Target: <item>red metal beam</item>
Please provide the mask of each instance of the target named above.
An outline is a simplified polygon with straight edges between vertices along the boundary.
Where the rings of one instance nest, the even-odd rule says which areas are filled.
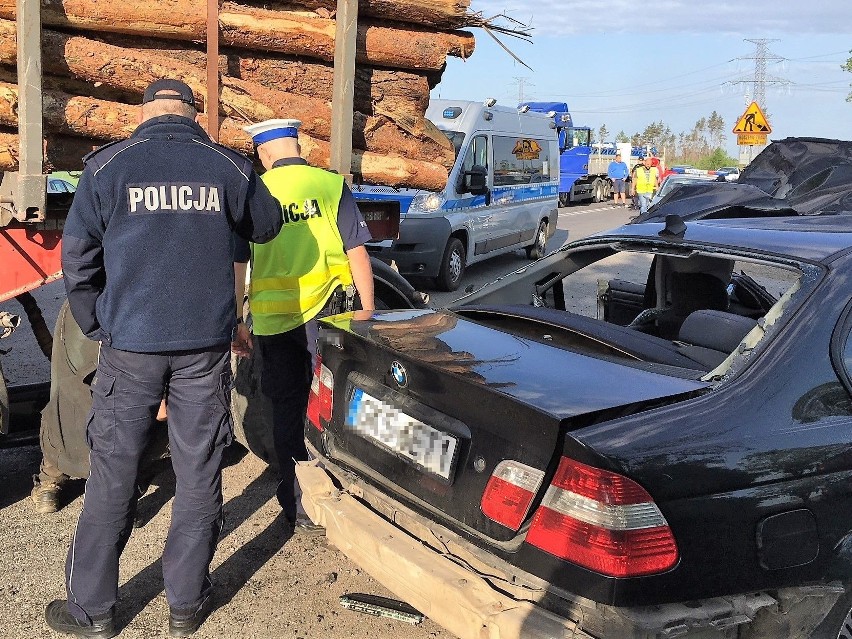
[[[62,277],[61,264],[61,230],[41,230],[32,225],[17,225],[13,222],[11,226],[0,229],[0,302],[10,299],[24,292],[32,290]]]

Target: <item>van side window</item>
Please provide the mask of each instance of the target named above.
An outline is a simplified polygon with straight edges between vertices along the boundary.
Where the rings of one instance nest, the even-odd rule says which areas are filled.
[[[478,165],[488,167],[487,136],[475,136],[472,140],[465,157],[463,166],[465,171],[469,171],[474,165]]]
[[[486,136],[479,135],[472,138],[465,155],[458,181],[458,193],[464,193],[468,192],[465,178],[472,167],[476,165],[488,168],[488,141]]]
[[[548,141],[539,139],[499,136],[493,136],[494,166],[494,186],[501,186],[536,183],[550,180],[549,170],[550,164],[550,147]]]

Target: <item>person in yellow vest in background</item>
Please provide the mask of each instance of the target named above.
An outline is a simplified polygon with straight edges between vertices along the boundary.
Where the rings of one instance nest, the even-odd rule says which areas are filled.
[[[357,292],[362,310],[374,311],[373,277],[369,257],[364,244],[372,238],[348,186],[341,175],[310,166],[301,158],[298,140],[299,120],[277,119],[243,127],[252,137],[259,158],[266,170],[261,178],[280,204],[284,223],[280,234],[269,244],[250,244],[251,269],[249,291],[249,306],[262,362],[261,391],[272,403],[273,432],[280,479],[276,496],[292,529],[310,527],[309,521],[297,518],[295,479],[295,461],[308,460],[303,431],[310,386],[315,365],[318,330],[316,318],[353,309]],[[250,333],[238,314],[238,326],[232,349],[239,355],[249,355],[252,342]],[[244,285],[249,246],[238,241],[236,255],[238,283]]]
[[[652,165],[651,157],[647,154],[643,159],[642,165],[636,167],[633,174],[632,189],[632,194],[638,197],[640,208],[640,215],[644,215],[647,211],[651,200],[659,184],[659,176],[658,169]]]

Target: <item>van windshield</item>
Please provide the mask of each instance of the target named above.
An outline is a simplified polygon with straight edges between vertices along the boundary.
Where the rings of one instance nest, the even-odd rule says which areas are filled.
[[[450,140],[454,147],[455,157],[457,158],[459,154],[460,149],[464,140],[465,136],[464,132],[452,131],[442,131]]]

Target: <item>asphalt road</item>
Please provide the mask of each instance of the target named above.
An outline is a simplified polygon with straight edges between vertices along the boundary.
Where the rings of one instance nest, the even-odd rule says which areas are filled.
[[[608,204],[588,204],[560,208],[556,233],[549,240],[546,249],[548,253],[556,250],[569,241],[574,241],[602,231],[611,229],[627,223],[630,217],[637,215],[637,211],[620,207],[615,209]],[[465,294],[505,274],[524,267],[530,263],[523,249],[471,265],[465,271],[460,288],[454,292],[439,292],[429,288],[429,281],[413,281],[414,287],[430,294],[430,305],[437,308],[444,307]]]

